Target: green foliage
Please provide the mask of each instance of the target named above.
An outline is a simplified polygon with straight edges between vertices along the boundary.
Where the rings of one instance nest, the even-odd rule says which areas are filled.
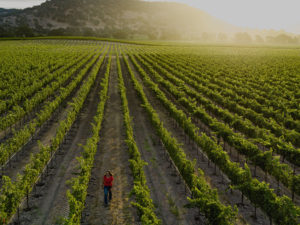
[[[17,92],[14,92],[11,100],[5,102],[5,106],[0,111],[7,111],[7,115],[0,118],[0,129],[4,130],[16,123],[35,109],[35,108],[49,97],[54,95],[59,89],[60,93],[53,101],[46,102],[41,111],[36,114],[36,118],[32,120],[29,124],[17,131],[13,131],[13,136],[4,142],[0,144],[0,161],[1,165],[4,165],[14,153],[18,152],[35,134],[39,127],[40,127],[48,120],[61,104],[81,82],[85,74],[95,61],[99,55],[94,55],[94,53],[86,53],[82,56],[77,55],[71,61],[66,63],[69,57],[67,56],[63,59],[58,60],[57,65],[53,68],[58,69],[49,76],[50,70],[45,72],[41,75],[45,76],[41,83],[37,76],[31,76],[29,80],[23,81],[22,85],[29,83],[32,79],[36,79],[32,85],[28,85],[25,89],[21,89]],[[60,87],[83,66],[85,67],[71,83],[66,88]],[[17,105],[21,100],[32,95],[33,95],[30,99],[25,101],[24,105],[24,109]],[[14,86],[7,83],[11,88],[3,89],[3,93],[8,94],[6,90],[11,91]],[[46,86],[40,91],[44,84],[49,84]],[[40,73],[36,70],[36,74]],[[57,139],[52,141],[57,142]],[[67,64],[64,67],[63,64]]]
[[[139,43],[129,42],[136,45],[121,45],[121,49],[128,51],[129,58],[142,78],[143,82],[162,104],[185,132],[206,154],[231,181],[231,187],[240,190],[256,207],[260,207],[276,224],[298,224],[300,215],[299,207],[295,205],[289,197],[276,195],[266,182],[260,182],[252,177],[248,166],[232,162],[226,151],[223,151],[224,141],[246,157],[250,161],[287,187],[291,193],[300,194],[300,175],[294,172],[292,166],[283,160],[287,160],[293,164],[300,165],[299,143],[300,138],[299,89],[299,56],[294,49],[237,48],[179,45],[169,46],[137,45]],[[0,223],[9,219],[15,212],[27,193],[29,193],[55,152],[59,148],[81,109],[104,58],[98,58],[102,52],[105,57],[107,51],[92,38],[68,37],[61,41],[56,41],[54,36],[52,40],[29,40],[25,42],[7,41],[1,42],[0,101],[0,129],[2,133],[11,129],[12,136],[0,143],[0,166],[5,165],[11,157],[21,149],[52,116],[62,105],[75,89],[79,89],[78,95],[73,98],[65,120],[61,121],[58,129],[49,146],[39,145],[40,151],[31,157],[22,174],[14,181],[7,177],[3,177],[0,192]],[[143,87],[137,80],[126,57],[123,57],[135,89],[140,97],[151,122],[177,168],[193,195],[187,206],[198,208],[210,224],[235,224],[237,209],[221,204],[217,191],[207,184],[202,170],[195,172],[195,162],[189,160],[178,142],[165,127],[144,93]],[[92,124],[93,135],[83,147],[82,156],[78,158],[80,173],[69,181],[70,189],[67,193],[70,209],[69,217],[64,219],[64,224],[79,224],[87,192],[87,188],[98,142],[107,95],[109,66],[101,83],[102,89],[96,115]],[[117,51],[113,51],[117,58],[119,81],[126,132],[126,140],[134,182],[132,194],[136,200],[131,204],[136,207],[143,224],[161,224],[157,217],[144,172],[144,162],[135,143],[124,83]],[[24,117],[31,113],[36,115],[29,123],[16,126]],[[210,136],[200,132],[199,127],[195,125],[199,119],[209,131]],[[166,96],[161,88],[170,94]],[[185,110],[177,109],[177,104]],[[83,39],[86,44],[81,45]],[[35,111],[42,104],[42,108]],[[273,154],[280,154],[281,158]]]
[[[26,165],[23,174],[18,176],[18,179],[12,183],[9,178],[4,178],[5,183],[0,190],[0,199],[4,200],[0,202],[0,213],[6,221],[15,213],[25,195],[31,192],[32,188],[40,177],[39,177],[51,158],[53,153],[60,147],[60,145],[64,140],[65,136],[74,122],[78,113],[82,107],[91,87],[94,82],[100,67],[103,61],[104,57],[97,61],[100,55],[102,52],[98,52],[96,56],[87,64],[81,69],[78,75],[61,93],[54,101],[57,101],[57,104],[49,104],[49,108],[45,107],[45,112],[51,116],[50,109],[54,110],[62,101],[64,99],[74,90],[82,80],[82,79],[92,65],[97,62],[88,78],[81,86],[77,96],[73,98],[73,103],[71,108],[67,112],[66,120],[61,121],[57,130],[56,135],[52,138],[50,146],[44,146],[40,145],[40,152],[31,157],[30,163]]]
[[[291,180],[293,179],[292,168],[287,164],[280,163],[278,159],[272,155],[272,151],[263,152],[254,144],[256,140],[251,141],[245,139],[243,135],[235,132],[230,126],[246,134],[250,137],[252,136],[247,131],[256,130],[250,123],[246,124],[244,119],[235,115],[232,115],[228,112],[214,105],[214,103],[207,100],[197,92],[181,83],[185,81],[189,84],[194,84],[191,79],[184,75],[176,73],[181,79],[174,76],[161,66],[148,58],[135,55],[139,62],[147,68],[155,79],[174,95],[184,107],[186,107],[194,117],[199,119],[213,131],[216,133],[217,138],[221,138],[233,147],[240,153],[245,155],[257,165],[272,175],[292,190]],[[210,111],[231,125],[229,126],[221,122],[216,118],[214,118],[207,113],[202,107],[198,107],[196,103],[189,99],[190,97],[194,97]],[[291,147],[289,159],[293,156],[293,162],[296,162],[298,151]],[[287,155],[288,148],[283,150],[286,157]],[[152,68],[155,68],[162,74],[160,75]],[[170,81],[164,79],[161,75],[167,77]],[[265,145],[274,146],[265,141]],[[167,68],[171,70],[170,66],[165,68]],[[215,96],[214,94],[209,96]]]
[[[128,61],[124,55],[123,58],[129,72],[135,88],[142,101],[144,106],[157,133],[161,139],[186,183],[193,192],[193,200],[190,199],[191,202],[190,207],[198,207],[205,215],[208,221],[213,224],[218,224],[221,220],[223,224],[234,224],[236,219],[237,209],[234,209],[230,206],[224,206],[220,201],[218,197],[217,192],[212,190],[206,182],[204,176],[197,176],[195,173],[195,167],[194,163],[188,160],[183,150],[180,146],[176,139],[172,137],[170,133],[163,125],[160,120],[158,115],[149,102],[145,94],[141,85],[137,80],[129,65]],[[131,55],[128,55],[137,69],[144,79],[144,81],[154,92],[159,99],[167,106],[174,117],[178,118],[178,122],[183,125],[185,130],[193,129],[193,134],[196,130],[196,128],[190,124],[190,119],[183,121],[184,115],[182,111],[176,109],[174,105],[168,101],[164,94],[160,91],[157,85],[150,80],[148,76],[140,66],[136,62]],[[218,212],[219,214],[217,219],[214,214]],[[189,123],[185,122],[189,121]]]
[[[299,207],[295,206],[290,198],[286,197],[278,197],[265,183],[261,183],[255,179],[252,178],[248,167],[245,164],[245,169],[241,168],[238,163],[233,163],[230,161],[228,156],[216,142],[215,140],[208,137],[203,133],[199,136],[196,131],[195,125],[190,120],[182,111],[177,109],[173,103],[167,99],[163,92],[159,89],[157,84],[152,81],[148,75],[131,54],[129,54],[130,59],[137,70],[143,78],[143,82],[152,90],[155,95],[170,113],[170,114],[180,125],[190,137],[193,140],[206,152],[211,161],[217,164],[220,169],[228,176],[234,186],[241,190],[250,200],[253,203],[257,206],[261,207],[267,214],[271,218],[278,224],[285,224],[281,221],[289,221],[289,224],[297,224],[299,217]],[[272,161],[271,163],[272,156],[271,151],[263,154],[265,166],[266,170],[272,171]],[[152,68],[148,66],[148,69],[153,76],[156,76],[157,80],[163,81],[156,72]],[[281,203],[285,206],[281,206],[287,210],[284,212],[279,209]],[[171,86],[170,82],[164,82],[165,87]],[[247,140],[241,139],[241,145]],[[275,170],[273,170],[280,173],[283,171]],[[174,95],[178,94],[179,92],[175,92]],[[140,62],[145,65],[141,59]],[[274,159],[273,162],[279,162]],[[144,98],[143,94],[139,95]],[[191,110],[194,106],[190,106]],[[209,219],[214,219],[208,216]],[[251,146],[249,150],[253,149]],[[171,87],[170,89],[171,93],[172,93]],[[183,92],[181,96],[184,96]],[[193,101],[192,103],[189,105],[193,105]],[[131,76],[134,77],[133,73]]]

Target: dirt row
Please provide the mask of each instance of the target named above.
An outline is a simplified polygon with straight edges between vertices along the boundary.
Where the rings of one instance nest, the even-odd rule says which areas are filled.
[[[107,102],[102,127],[100,131],[100,140],[97,153],[96,153],[90,181],[88,186],[86,202],[84,211],[82,214],[82,219],[81,224],[89,225],[116,224],[136,224],[136,219],[137,221],[135,210],[131,207],[130,202],[133,199],[129,196],[133,186],[133,177],[129,165],[129,156],[126,144],[124,141],[126,136],[121,107],[121,98],[119,93],[117,68],[115,55],[113,56],[110,74],[109,87],[108,94],[109,98]],[[104,174],[108,170],[112,171],[114,182],[112,190],[112,200],[108,207],[104,207],[104,199],[102,183]]]

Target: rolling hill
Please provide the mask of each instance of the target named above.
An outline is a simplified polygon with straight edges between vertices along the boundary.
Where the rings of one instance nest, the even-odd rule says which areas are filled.
[[[165,2],[150,2],[135,0],[50,0],[38,6],[21,10],[14,10],[10,11],[6,10],[0,11],[0,36],[21,36],[44,35],[72,35],[95,36],[118,38],[181,39],[197,39],[204,33],[212,33],[233,32],[237,31],[237,28],[213,17],[203,11],[196,9],[184,4]]]

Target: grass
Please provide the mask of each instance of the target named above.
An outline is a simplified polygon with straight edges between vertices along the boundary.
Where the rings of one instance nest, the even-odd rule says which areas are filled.
[[[63,165],[62,164],[61,170],[59,174],[59,177],[63,177],[65,173],[67,168]]]
[[[55,218],[53,222],[54,222],[55,225],[60,225],[64,224],[64,217],[62,216],[58,216],[60,217]]]
[[[152,164],[153,167],[157,167],[157,165],[156,158],[152,157],[150,160]]]
[[[147,139],[146,138],[144,145],[145,150],[148,152],[152,151],[151,150],[151,147]]]
[[[166,195],[166,197],[167,197],[170,209],[170,212],[178,219],[180,219],[180,212],[173,199],[172,198],[169,194],[168,192]]]

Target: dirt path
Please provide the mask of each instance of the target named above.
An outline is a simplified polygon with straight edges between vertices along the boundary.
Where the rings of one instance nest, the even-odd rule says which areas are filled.
[[[174,121],[169,115],[167,111],[157,98],[154,96],[152,91],[143,85],[144,86],[144,90],[148,98],[152,105],[159,115],[165,126],[173,135],[177,140],[183,144],[183,148],[189,159],[192,160],[196,159],[196,167],[200,168],[204,171],[206,178],[207,182],[210,183],[213,188],[217,188],[221,199],[224,203],[233,205],[237,205],[239,210],[239,219],[238,224],[245,224],[247,223],[255,225],[261,224],[261,225],[269,223],[268,219],[260,209],[257,209],[257,219],[253,218],[254,208],[250,202],[245,197],[244,204],[240,204],[241,202],[241,193],[237,190],[231,192],[226,189],[229,187],[230,182],[228,178],[226,178],[224,183],[220,171],[215,172],[214,165],[213,167],[212,163],[208,164],[206,156],[203,161],[201,156],[197,154],[196,148],[196,144],[192,142],[186,142],[188,139],[186,134],[185,136],[183,129],[178,126],[174,126]],[[134,68],[134,67],[130,61],[131,68],[135,73],[137,78],[142,85],[142,79]],[[172,102],[175,102],[173,98]],[[166,96],[170,97],[169,95]]]
[[[195,219],[196,211],[192,209],[187,209],[183,206],[188,203],[187,196],[183,183],[178,182],[178,178],[174,172],[164,155],[164,151],[165,151],[159,143],[159,139],[155,133],[156,133],[150,122],[145,110],[141,107],[141,103],[131,82],[127,70],[122,62],[125,84],[127,88],[127,94],[130,112],[133,119],[134,135],[143,160],[144,160],[149,164],[145,168],[145,172],[152,199],[157,209],[156,211],[159,218],[162,220],[163,224],[175,225],[192,224],[200,224],[200,220],[196,221]]]
[[[113,56],[109,85],[109,98],[107,104],[102,128],[100,132],[101,138],[99,148],[95,156],[95,160],[91,178],[89,185],[85,208],[82,219],[82,224],[95,225],[99,225],[103,224],[108,225],[116,225],[135,224],[135,214],[130,205],[130,201],[129,194],[132,189],[133,183],[133,179],[128,162],[129,156],[126,145],[124,141],[125,135],[125,129],[123,125],[123,120],[121,108],[121,101],[118,84],[116,60]],[[103,176],[106,170],[111,170],[114,176],[114,180],[112,192],[113,197],[109,207],[105,208],[104,205],[104,201],[102,183]]]
[[[31,225],[51,225],[59,223],[62,217],[68,216],[68,203],[66,193],[68,186],[65,182],[73,177],[78,171],[78,162],[75,158],[79,156],[82,149],[78,144],[84,144],[91,135],[92,134],[91,123],[96,112],[97,106],[99,99],[99,92],[101,87],[100,82],[106,67],[105,61],[102,65],[94,85],[93,85],[81,112],[79,120],[77,122],[79,127],[73,126],[70,133],[71,143],[70,141],[59,151],[55,161],[55,166],[49,170],[49,173],[42,186],[37,188],[30,197],[30,210],[23,210],[20,214],[20,220],[22,225],[26,224]]]

